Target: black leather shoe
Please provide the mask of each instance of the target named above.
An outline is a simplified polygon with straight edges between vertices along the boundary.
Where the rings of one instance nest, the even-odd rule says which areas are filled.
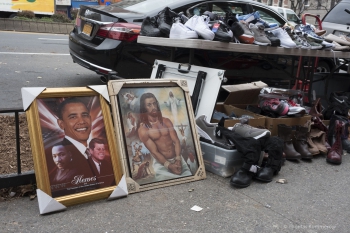
[[[272,34],[273,33],[269,31],[265,31],[265,33],[267,37],[271,42],[271,46],[280,46],[280,40]]]
[[[240,168],[238,171],[233,174],[230,180],[230,184],[234,187],[239,188],[244,188],[248,187],[251,183],[252,178],[254,175],[254,173],[250,172],[247,170],[243,168]]]
[[[235,37],[237,38],[242,35],[244,34],[244,30],[240,24],[239,25],[238,21],[235,16],[227,16],[226,23],[232,32]]]
[[[210,26],[210,28],[215,34],[214,40],[217,41],[226,42],[230,42],[232,39],[233,34],[232,33],[229,28],[223,21],[217,20],[215,21],[211,21],[209,22]]]
[[[163,35],[159,29],[157,23],[156,24],[156,20],[154,17],[150,18],[151,17],[146,17],[143,21],[141,28],[140,35],[144,36],[155,37],[162,37]]]

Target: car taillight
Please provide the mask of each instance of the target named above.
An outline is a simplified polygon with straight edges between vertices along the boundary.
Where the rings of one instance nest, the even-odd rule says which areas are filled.
[[[76,17],[75,24],[78,28],[79,27],[81,26],[81,19],[78,17]]]
[[[116,40],[126,41],[130,42],[136,40],[140,32],[141,27],[142,26],[133,24],[127,23],[114,23],[106,25],[105,25],[100,28],[97,33],[97,35],[106,38],[108,38]]]

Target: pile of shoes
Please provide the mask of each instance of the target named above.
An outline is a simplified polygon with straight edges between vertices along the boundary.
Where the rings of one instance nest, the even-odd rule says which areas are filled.
[[[317,29],[311,24],[301,25],[303,24],[293,25],[287,23],[280,28],[278,24],[267,22],[261,19],[259,11],[244,15],[235,15],[231,13],[220,19],[214,13],[207,11],[200,15],[195,15],[189,18],[182,12],[177,13],[166,7],[154,17],[146,17],[143,22],[141,28],[140,35],[154,37],[163,37],[177,39],[197,39],[212,40],[224,42],[251,44],[266,46],[278,46],[286,48],[294,48],[318,50],[324,50],[345,51],[350,50],[350,38],[344,35],[338,36],[331,34],[326,35],[327,31]]]
[[[266,129],[253,127],[247,124],[237,123],[232,127],[226,128],[224,127],[226,119],[223,117],[218,124],[208,123],[204,115],[196,118],[196,124],[201,138],[206,137],[218,146],[225,144],[230,145],[242,154],[243,161],[243,165],[234,173],[230,179],[230,183],[233,187],[240,188],[248,187],[253,179],[263,182],[271,182],[274,176],[278,174],[283,163],[283,142],[281,138],[277,137],[271,137],[271,132]],[[262,150],[268,155],[260,167],[259,164],[261,158]]]
[[[274,118],[281,117],[296,116],[300,117],[304,115],[306,112],[305,108],[301,106],[293,101],[294,96],[287,97],[276,93],[272,93],[270,94],[260,94],[259,96],[259,100],[258,107],[262,110],[259,114]]]
[[[328,128],[321,122],[323,121],[312,121],[309,120],[305,125],[288,126],[290,125],[280,124],[278,126],[278,135],[283,141],[283,151],[287,160],[310,159],[317,155],[323,154],[327,154],[328,150],[327,147],[329,147],[326,140],[326,132],[323,127]]]

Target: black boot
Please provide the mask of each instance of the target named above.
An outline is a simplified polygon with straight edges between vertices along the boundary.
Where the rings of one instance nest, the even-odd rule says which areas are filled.
[[[284,143],[282,139],[278,137],[274,136],[275,137],[270,137],[266,145],[265,150],[269,154],[266,164],[265,162],[265,166],[258,170],[254,179],[256,179],[263,182],[271,182],[273,178],[273,175],[277,175],[281,168],[283,161],[283,151]]]
[[[244,188],[248,187],[251,183],[252,178],[255,174],[256,173],[258,168],[256,166],[245,163],[244,163],[240,169],[232,175],[231,180],[230,178],[230,183],[233,187],[240,188]]]
[[[164,37],[169,37],[171,26],[172,26],[174,17],[178,17],[178,14],[172,11],[169,7],[165,7],[163,10],[158,13],[157,23],[158,25],[159,30],[166,36]]]
[[[259,167],[257,166],[260,158],[261,150],[260,142],[253,138],[245,138],[233,132],[224,136],[228,138],[228,140],[233,142],[236,147],[237,151],[243,155],[244,164],[242,166],[238,171],[234,173],[230,180],[230,184],[235,187],[240,188],[244,188],[249,186],[253,177],[257,171]]]

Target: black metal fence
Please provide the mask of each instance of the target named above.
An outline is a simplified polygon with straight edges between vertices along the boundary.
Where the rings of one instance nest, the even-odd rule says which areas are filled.
[[[0,109],[0,114],[9,113],[14,113],[15,117],[15,131],[16,143],[17,165],[17,173],[11,174],[0,175],[0,189],[3,188],[13,187],[21,185],[32,184],[36,183],[34,171],[31,171],[22,173],[21,168],[20,147],[19,118],[19,113],[24,112],[24,110],[22,109]]]

